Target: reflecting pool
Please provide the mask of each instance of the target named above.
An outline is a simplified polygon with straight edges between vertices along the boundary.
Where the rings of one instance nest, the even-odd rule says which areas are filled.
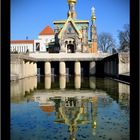
[[[11,83],[11,140],[129,140],[129,105],[130,89],[129,85],[118,82],[108,79],[103,78],[87,77],[81,77],[59,76],[61,77],[54,76],[49,77],[32,77],[17,81]]]

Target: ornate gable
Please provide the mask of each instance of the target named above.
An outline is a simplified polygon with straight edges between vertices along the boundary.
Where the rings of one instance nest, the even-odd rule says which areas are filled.
[[[63,27],[58,36],[59,40],[62,36],[62,35],[66,35],[68,36],[71,35],[69,36],[74,35],[76,34],[79,38],[82,38],[82,35],[78,29],[76,25],[71,17],[69,17],[65,23]]]

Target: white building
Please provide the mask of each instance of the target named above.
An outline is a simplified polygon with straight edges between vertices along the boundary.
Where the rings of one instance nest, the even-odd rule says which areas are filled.
[[[28,51],[33,52],[34,52],[34,40],[12,40],[11,43],[11,52],[25,53]]]
[[[39,33],[38,38],[37,40],[12,40],[11,43],[11,52],[25,53],[29,51],[30,52],[44,52],[48,51],[48,49],[49,43],[54,42],[54,32],[51,28],[50,26],[47,26]]]

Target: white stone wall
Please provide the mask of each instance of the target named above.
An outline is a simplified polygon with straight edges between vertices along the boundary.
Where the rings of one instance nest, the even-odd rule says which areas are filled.
[[[29,52],[36,52],[36,43],[40,43],[40,52],[46,52],[46,44],[51,43],[49,42],[54,42],[54,35],[39,35],[38,38],[38,40],[34,40],[34,44],[24,43],[12,43],[11,45],[11,49],[10,47],[11,51],[12,52],[17,51],[18,53],[22,52],[20,53],[26,53],[26,52],[28,48]]]
[[[38,38],[44,42],[49,43],[54,41],[54,35],[39,35]]]
[[[34,40],[34,47],[35,53],[37,51],[36,48],[36,43],[40,43],[40,51],[42,52],[46,52],[46,47],[45,42],[42,41],[44,40]]]
[[[46,45],[49,43],[54,41],[54,35],[39,35],[38,38],[38,40],[34,40],[34,44],[35,48],[34,46],[36,52],[36,43],[40,43],[40,52],[46,52]]]

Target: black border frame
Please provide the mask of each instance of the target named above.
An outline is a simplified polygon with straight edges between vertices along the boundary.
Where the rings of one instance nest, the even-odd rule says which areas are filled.
[[[130,89],[131,93],[130,98],[130,139],[139,139],[139,63],[139,46],[140,48],[139,39],[140,39],[139,32],[139,16],[140,18],[139,11],[139,0],[131,0],[130,3],[130,20],[131,18],[130,25],[130,37],[130,63],[131,71],[130,69],[131,80]],[[1,139],[10,139],[10,0],[4,0],[2,1],[1,2],[1,10],[2,15],[1,16],[2,20],[1,37],[1,86]]]
[[[1,139],[10,139],[10,0],[2,0],[1,3],[1,16],[2,20],[1,27]]]

